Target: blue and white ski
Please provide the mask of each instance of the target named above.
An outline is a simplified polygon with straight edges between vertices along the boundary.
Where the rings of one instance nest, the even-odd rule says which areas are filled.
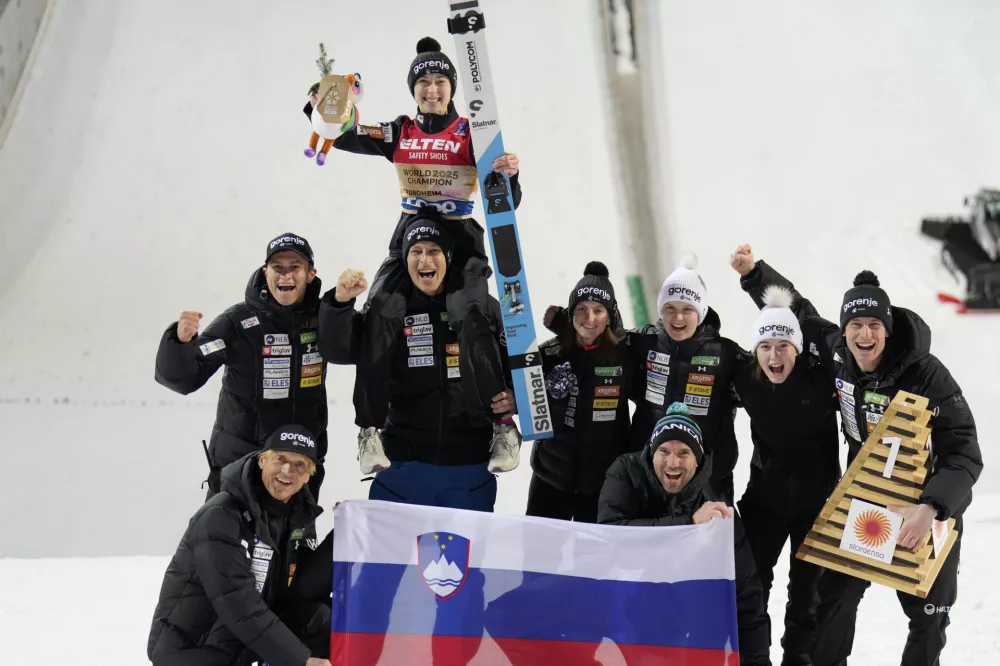
[[[501,130],[489,64],[486,36],[486,22],[478,0],[461,1],[449,0],[448,30],[454,36],[462,84],[468,103],[472,141],[477,157],[477,168],[502,315],[519,414],[520,427],[524,440],[552,437],[552,424],[533,318],[528,284],[520,247],[509,179],[492,168],[493,161],[504,154]]]

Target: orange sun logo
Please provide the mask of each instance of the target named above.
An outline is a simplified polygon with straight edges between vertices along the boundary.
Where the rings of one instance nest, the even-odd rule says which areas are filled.
[[[891,526],[889,520],[880,512],[869,509],[860,514],[856,519],[854,525],[855,538],[865,546],[878,548],[884,545],[891,533]]]

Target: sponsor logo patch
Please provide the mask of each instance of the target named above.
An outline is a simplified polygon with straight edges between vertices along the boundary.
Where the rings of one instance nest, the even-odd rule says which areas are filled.
[[[647,370],[659,373],[665,375],[669,375],[670,371],[670,366],[656,363],[647,360],[646,364]]]
[[[416,347],[409,347],[409,355],[411,356],[432,355],[434,350],[433,346],[420,346]]]
[[[593,409],[615,409],[618,407],[619,401],[618,399],[595,399],[593,402]]]
[[[600,386],[595,388],[595,396],[600,397],[618,397],[620,394],[620,386]]]
[[[658,393],[647,388],[645,399],[649,402],[659,405],[663,405],[665,401],[665,397],[662,393]]]
[[[689,414],[696,416],[706,416],[708,413],[708,407],[689,406]]]
[[[622,375],[622,366],[597,366],[594,371],[595,376],[607,377],[620,376]]]
[[[404,320],[404,325],[409,327],[418,325],[427,324],[430,322],[429,315],[425,313],[416,315],[406,316]]]
[[[866,391],[864,394],[864,402],[876,404],[886,407],[889,406],[891,401],[887,396],[873,392]]]
[[[320,353],[308,353],[302,355],[301,359],[302,365],[306,365],[319,364],[323,363],[323,359]]]
[[[716,356],[693,356],[690,363],[694,365],[719,366],[720,362],[720,357]]]
[[[225,340],[218,339],[207,343],[202,344],[199,348],[203,355],[206,356],[226,348]]]
[[[250,318],[242,320],[241,325],[243,329],[249,329],[259,325],[259,319],[255,316]]]
[[[285,388],[286,389],[263,389],[263,399],[284,399],[289,397],[289,389]]]
[[[308,332],[304,332],[299,334],[299,340],[301,344],[314,343],[317,339],[317,332],[313,331]]]
[[[455,379],[460,378],[460,368],[456,367],[448,367],[447,370],[447,379]]]
[[[276,368],[272,369],[268,368],[264,368],[263,373],[263,377],[269,379],[290,378],[291,374],[291,368]]]
[[[688,376],[688,382],[695,384],[698,384],[710,386],[714,385],[714,375],[694,373],[690,373]]]
[[[653,351],[649,351],[647,355],[647,361],[660,364],[669,364],[670,355]]]
[[[415,336],[407,337],[406,341],[408,346],[420,346],[429,345],[433,344],[433,335],[422,335],[420,336]]]
[[[668,377],[664,375],[650,371],[647,371],[647,381],[649,384],[653,384],[665,387],[668,381]]]
[[[684,404],[702,407],[706,407],[706,408],[710,405],[711,399],[707,397],[687,394],[684,397]]]
[[[686,392],[689,394],[703,396],[710,396],[712,393],[712,387],[695,384],[688,383],[686,386]]]
[[[406,335],[425,335],[433,333],[433,326],[428,324],[426,325],[420,325],[407,328],[412,332]]]
[[[267,389],[272,388],[277,389],[286,388],[290,387],[290,378],[283,378],[281,379],[263,379],[263,388]]]
[[[616,412],[613,410],[599,410],[593,412],[593,422],[611,422],[615,420]]]
[[[264,341],[265,345],[273,346],[274,345],[289,345],[289,336],[286,334],[266,334],[264,337]]]
[[[434,356],[418,356],[416,357],[412,357],[408,359],[408,367],[416,367],[429,366],[433,365],[434,361]]]
[[[301,377],[310,377],[315,376],[322,375],[323,369],[323,364],[319,363],[321,364],[305,365],[301,367]]]
[[[447,354],[452,355],[459,355],[459,343],[451,343],[447,344],[445,349]]]
[[[311,387],[318,386],[322,384],[322,376],[314,376],[312,377],[303,377],[300,381],[300,388],[306,388]]]
[[[459,363],[459,358],[455,356],[447,356],[446,359],[446,367],[458,367]]]
[[[264,346],[262,349],[262,356],[292,356],[292,347],[288,345],[282,345],[280,346]]]
[[[263,364],[265,368],[291,368],[291,358],[263,358]]]

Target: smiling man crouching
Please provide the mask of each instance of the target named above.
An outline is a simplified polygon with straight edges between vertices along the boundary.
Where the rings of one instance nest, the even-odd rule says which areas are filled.
[[[222,472],[222,490],[200,508],[192,519],[165,573],[148,641],[147,655],[155,666],[205,665],[242,666],[260,658],[273,666],[328,666],[330,607],[293,584],[304,567],[331,565],[311,557],[315,543],[315,519],[322,511],[305,483],[316,472],[317,446],[312,434],[298,425],[281,427],[269,436],[263,449],[227,466]]]

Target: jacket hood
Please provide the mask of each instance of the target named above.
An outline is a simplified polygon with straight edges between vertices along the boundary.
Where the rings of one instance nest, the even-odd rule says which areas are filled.
[[[307,286],[306,295],[303,301],[295,306],[287,307],[278,304],[270,292],[263,271],[257,268],[250,277],[245,292],[245,301],[248,307],[257,312],[268,313],[280,317],[284,317],[304,311],[318,311],[322,287],[321,279],[317,277]]]

